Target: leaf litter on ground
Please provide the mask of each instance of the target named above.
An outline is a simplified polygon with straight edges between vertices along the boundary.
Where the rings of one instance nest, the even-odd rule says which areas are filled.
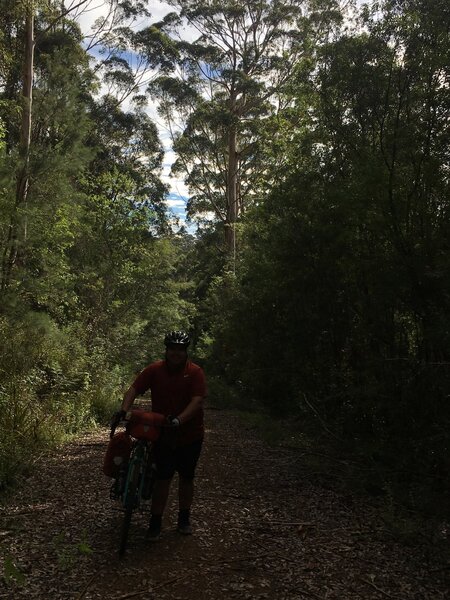
[[[194,535],[184,538],[175,532],[177,505],[175,481],[172,488],[161,541],[150,545],[145,537],[149,513],[134,515],[126,557],[119,559],[117,551],[121,512],[109,498],[110,482],[100,471],[109,431],[101,430],[86,434],[53,455],[40,460],[34,473],[0,509],[0,538],[2,578],[0,582],[0,598],[23,600],[123,600],[127,598],[168,600],[267,599],[303,600],[310,598],[345,600],[360,599],[443,600],[448,597],[450,565],[443,565],[435,549],[428,544],[405,545],[394,539],[387,530],[379,508],[363,497],[349,497],[341,491],[314,479],[298,457],[299,450],[268,447],[251,428],[243,425],[236,414],[226,411],[207,411],[208,433],[199,465],[193,514]]]

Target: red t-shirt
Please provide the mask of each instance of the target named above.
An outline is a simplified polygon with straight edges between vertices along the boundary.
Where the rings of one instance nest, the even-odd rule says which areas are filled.
[[[194,396],[206,396],[206,384],[204,371],[197,365],[188,360],[183,370],[174,373],[170,372],[165,361],[161,360],[149,365],[138,375],[133,384],[138,396],[150,388],[152,400],[152,411],[167,415],[177,416],[184,410]],[[193,418],[181,425],[178,438],[178,445],[188,444],[202,438],[204,434],[203,415],[203,410],[200,410]]]

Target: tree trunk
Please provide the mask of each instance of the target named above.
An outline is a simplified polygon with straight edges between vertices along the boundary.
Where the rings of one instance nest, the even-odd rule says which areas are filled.
[[[238,200],[238,170],[237,147],[237,133],[236,126],[232,125],[229,130],[228,151],[227,197],[227,215],[225,233],[225,238],[227,250],[235,259],[236,249],[236,237],[235,226],[239,215]]]
[[[7,243],[3,254],[1,290],[8,288],[12,271],[17,260],[20,238],[25,242],[27,235],[27,222],[25,213],[23,220],[22,232],[20,232],[20,220],[19,209],[26,207],[29,188],[29,166],[31,139],[32,107],[32,95],[34,64],[34,49],[35,45],[34,34],[34,12],[32,0],[27,5],[25,28],[25,57],[23,73],[23,105],[20,142],[19,149],[19,162],[16,177],[16,190],[15,201],[9,227]]]

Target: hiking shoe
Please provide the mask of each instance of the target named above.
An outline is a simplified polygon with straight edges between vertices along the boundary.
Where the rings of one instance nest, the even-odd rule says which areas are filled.
[[[183,535],[192,535],[193,531],[191,526],[189,522],[180,522],[182,523],[178,523],[177,530],[177,532]]]

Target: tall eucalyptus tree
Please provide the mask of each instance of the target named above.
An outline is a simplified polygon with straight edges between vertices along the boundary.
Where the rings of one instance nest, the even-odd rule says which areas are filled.
[[[216,219],[224,225],[227,250],[232,253],[236,243],[235,225],[251,200],[258,195],[257,174],[264,170],[264,150],[258,142],[258,132],[267,116],[277,110],[277,98],[293,71],[302,49],[300,28],[301,4],[298,0],[247,0],[243,2],[210,0],[168,1],[176,9],[178,13],[167,17],[159,26],[158,35],[171,34],[166,40],[167,55],[171,54],[178,70],[163,74],[151,85],[151,91],[160,99],[160,112],[169,124],[177,157],[174,169],[185,174],[191,193],[188,209],[190,215],[212,211]],[[194,41],[176,40],[173,34],[181,24],[187,24],[196,34]],[[149,31],[155,40],[155,26]],[[177,121],[181,128],[177,132]]]

